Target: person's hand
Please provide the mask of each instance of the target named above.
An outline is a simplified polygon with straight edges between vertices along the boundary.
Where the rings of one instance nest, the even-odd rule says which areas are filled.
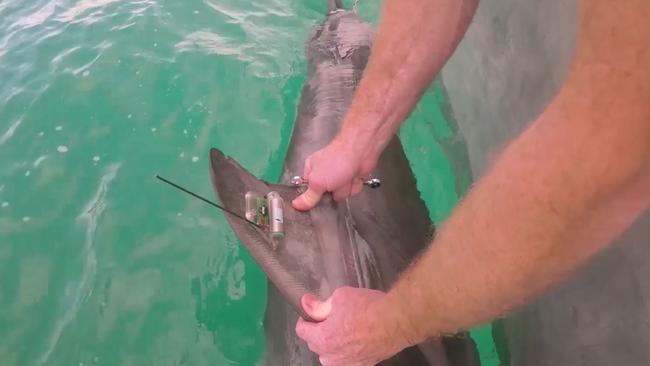
[[[303,176],[308,182],[308,190],[292,201],[295,210],[308,210],[316,206],[325,192],[332,192],[335,200],[340,201],[357,194],[363,189],[363,182],[375,167],[378,159],[370,156],[371,154],[361,149],[352,142],[345,142],[341,139],[334,139],[329,145],[309,156],[305,162]]]
[[[392,356],[408,346],[409,342],[400,333],[397,327],[386,322],[390,317],[373,310],[378,308],[374,306],[387,295],[382,292],[373,290],[344,287],[336,290],[328,300],[321,302],[312,295],[304,295],[301,301],[303,308],[313,319],[320,322],[314,323],[299,319],[296,326],[296,334],[308,343],[308,348],[320,356],[320,361],[323,366],[369,366],[374,365]]]

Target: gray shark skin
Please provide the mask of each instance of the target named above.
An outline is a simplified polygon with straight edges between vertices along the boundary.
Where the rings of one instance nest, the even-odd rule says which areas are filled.
[[[257,228],[230,214],[224,214],[240,240],[270,279],[265,325],[267,336],[266,364],[270,366],[320,365],[318,358],[295,334],[294,328],[299,315],[306,316],[300,308],[300,298],[309,291],[325,300],[337,287],[349,286],[388,290],[399,274],[429,244],[435,230],[417,189],[415,179],[398,138],[393,139],[380,157],[374,176],[382,178],[380,189],[366,189],[360,194],[343,202],[335,203],[328,194],[317,207],[308,212],[298,212],[291,207],[290,201],[299,195],[299,189],[288,184],[292,176],[302,175],[304,161],[309,155],[328,144],[337,133],[369,57],[373,36],[373,29],[353,11],[338,9],[330,12],[324,22],[317,26],[307,44],[308,79],[302,91],[297,118],[282,175],[282,184],[273,184],[259,180],[216,148],[210,151],[211,175],[216,193],[223,205],[234,212],[243,215],[245,208],[244,196],[248,190],[263,194],[276,190],[284,199],[285,238],[275,250],[267,235]],[[405,350],[380,365],[401,365],[470,366],[479,364],[474,344],[465,333],[452,337],[432,341]]]

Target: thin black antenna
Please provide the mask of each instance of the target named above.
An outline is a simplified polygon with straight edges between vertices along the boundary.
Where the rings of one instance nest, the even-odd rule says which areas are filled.
[[[170,185],[175,188],[180,190],[206,203],[211,205],[240,219],[262,230],[263,228],[256,223],[252,222],[238,214],[232,211],[193,192],[185,188],[162,177],[158,175],[154,176],[160,180]]]

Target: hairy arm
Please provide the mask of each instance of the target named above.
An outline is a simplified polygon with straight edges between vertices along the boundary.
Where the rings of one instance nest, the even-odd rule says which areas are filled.
[[[476,9],[478,0],[385,0],[383,6],[382,15],[369,62],[344,121],[340,132],[330,145],[307,159],[304,176],[310,180],[309,190],[293,203],[297,209],[310,209],[316,205],[325,191],[333,191],[335,199],[343,199],[361,190],[361,179],[372,171],[381,152],[455,49],[466,30]]]
[[[364,151],[370,151],[372,158],[376,159],[419,100],[421,96],[449,58],[464,34],[475,12],[479,0],[389,0],[384,2],[381,21],[371,57],[363,78],[345,120],[338,138],[352,140]]]
[[[527,301],[561,279],[624,231],[650,204],[650,60],[650,28],[646,25],[650,14],[650,4],[643,0],[610,1],[606,0],[580,0],[580,25],[576,56],[564,88],[549,107],[530,128],[509,146],[442,227],[432,246],[400,279],[386,297],[376,302],[375,315],[394,320],[390,326],[395,327],[413,344],[429,337],[468,328],[490,320]]]

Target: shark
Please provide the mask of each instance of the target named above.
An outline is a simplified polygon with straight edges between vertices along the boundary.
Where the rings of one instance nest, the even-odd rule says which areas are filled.
[[[350,286],[388,291],[403,270],[430,244],[435,233],[435,227],[417,188],[416,180],[398,136],[393,138],[381,155],[372,176],[381,178],[381,186],[376,189],[365,188],[360,194],[337,203],[327,193],[318,206],[307,212],[296,211],[289,203],[305,189],[292,183],[292,178],[303,173],[305,158],[324,147],[336,136],[370,56],[374,34],[373,27],[353,10],[344,8],[340,1],[328,1],[328,12],[324,20],[315,26],[306,43],[308,74],[299,99],[296,118],[280,181],[272,183],[258,179],[237,162],[215,147],[209,151],[210,174],[216,195],[227,210],[225,216],[240,241],[270,279],[264,326],[267,337],[267,349],[264,361],[269,366],[320,365],[318,358],[294,332],[298,316],[310,320],[301,307],[300,297],[309,292],[325,300],[337,287]],[[388,366],[398,365],[473,366],[480,364],[476,346],[467,332],[438,338],[404,350],[380,365]],[[269,220],[278,220],[282,226],[281,237],[272,236],[268,229],[244,216],[251,210],[247,205],[247,194],[263,199],[272,193],[278,211]]]

